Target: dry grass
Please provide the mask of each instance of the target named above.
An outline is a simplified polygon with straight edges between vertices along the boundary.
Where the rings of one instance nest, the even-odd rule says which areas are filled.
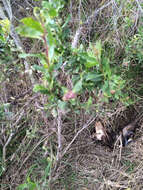
[[[63,188],[68,189],[69,185],[71,189],[114,189],[125,189],[129,188],[134,189],[140,189],[142,185],[141,183],[142,169],[142,154],[143,156],[142,148],[143,144],[142,143],[142,126],[138,130],[135,136],[134,142],[123,148],[117,147],[113,150],[102,144],[91,139],[91,128],[94,126],[90,126],[90,128],[83,131],[78,137],[67,153],[66,162],[64,169],[62,163],[59,165],[58,172],[60,173],[58,187],[56,182],[56,186],[52,186],[52,189],[57,189],[61,186],[63,181]],[[66,141],[69,135],[69,140],[72,139],[70,132],[65,135]],[[65,131],[69,131],[68,129]]]
[[[10,76],[10,80],[2,81],[0,85],[2,90],[0,96],[1,103],[10,103],[10,108],[4,112],[12,112],[12,118],[1,121],[0,147],[3,151],[3,146],[7,143],[5,150],[5,161],[4,165],[6,169],[0,179],[1,190],[16,189],[18,185],[23,183],[28,175],[35,181],[40,184],[40,189],[46,190],[49,185],[51,190],[92,190],[96,189],[100,190],[118,190],[127,189],[138,190],[143,189],[142,181],[143,171],[143,126],[140,122],[140,128],[137,129],[134,141],[124,148],[117,146],[113,150],[99,142],[91,138],[92,133],[97,115],[93,113],[92,117],[82,110],[77,114],[73,112],[66,114],[58,113],[58,119],[48,115],[43,106],[47,103],[47,97],[39,94],[34,94],[29,86],[31,85],[27,75],[21,74],[21,70],[24,72],[24,68]],[[123,53],[125,33],[129,32],[123,28],[124,19],[122,19],[123,13],[130,16],[135,24],[132,32],[134,33],[137,25],[136,21],[140,17],[139,8],[135,5],[132,12],[125,8],[130,1],[126,1],[125,5],[121,4],[117,6],[115,1],[107,8],[100,12],[96,18],[91,19],[87,26],[84,24],[93,13],[96,10],[102,7],[106,2],[102,0],[100,2],[91,0],[82,1],[76,2],[72,0],[66,9],[71,15],[70,27],[72,36],[74,38],[81,19],[83,20],[82,31],[80,37],[77,42],[90,43],[88,42],[98,37],[102,39],[106,42],[110,39],[113,40],[116,47],[116,55]],[[113,130],[118,136],[123,126],[129,123],[143,107],[142,96],[139,102],[128,108],[119,103],[116,104],[116,109],[112,109],[112,105],[105,105],[104,110],[104,114],[98,114],[98,116],[103,122],[106,127],[109,131]],[[32,6],[34,6],[33,1],[26,1],[26,4],[21,1],[16,1],[12,4],[14,11],[16,7],[22,7],[15,12],[15,17],[18,19],[31,14]],[[42,181],[49,158],[52,162],[50,174]],[[30,43],[24,39],[25,48],[27,52],[33,51],[27,44]],[[10,132],[11,127],[15,131],[9,143]],[[32,49],[38,48],[35,41]],[[28,12],[23,11],[29,6]],[[40,80],[40,76],[36,77]]]

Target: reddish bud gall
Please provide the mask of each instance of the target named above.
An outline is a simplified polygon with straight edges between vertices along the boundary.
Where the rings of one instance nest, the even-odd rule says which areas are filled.
[[[116,91],[115,90],[111,90],[110,92],[112,95],[115,94]]]
[[[71,90],[69,91],[65,94],[64,95],[62,99],[64,100],[62,101],[68,101],[68,100],[76,98],[76,94],[72,91]]]

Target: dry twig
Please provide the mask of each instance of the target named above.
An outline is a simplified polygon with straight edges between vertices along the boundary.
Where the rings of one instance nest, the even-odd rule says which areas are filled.
[[[95,118],[91,117],[86,124],[84,124],[82,128],[78,131],[72,140],[64,150],[62,154],[62,158],[64,156],[71,146],[81,132],[85,129],[91,124],[95,121],[96,118],[94,117]]]
[[[3,163],[5,167],[6,157],[6,148],[10,142],[14,134],[12,131],[9,136],[7,141],[3,147]]]
[[[60,159],[61,155],[62,144],[61,139],[61,132],[62,128],[61,119],[61,112],[58,108],[58,116],[57,121],[58,125],[57,123],[58,135],[58,142],[57,155],[56,160],[58,161]]]

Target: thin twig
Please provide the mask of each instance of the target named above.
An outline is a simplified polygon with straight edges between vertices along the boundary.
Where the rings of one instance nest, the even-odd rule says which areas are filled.
[[[120,144],[119,148],[119,152],[118,156],[115,161],[114,163],[117,167],[117,164],[119,167],[118,163],[120,163],[122,155],[122,146],[123,148],[122,139],[122,135],[120,134],[115,143],[114,146],[113,154],[115,155],[115,150],[117,149],[117,145]],[[115,164],[115,162],[116,162],[116,163]]]
[[[57,161],[56,159],[55,165],[54,163],[55,166],[53,170],[53,173],[55,173],[56,169],[57,171],[58,165],[63,157],[67,152],[73,143],[81,132],[85,129],[91,124],[93,123],[91,122],[94,122],[96,118],[97,117],[91,117],[87,122],[87,123],[83,125],[83,126],[76,134],[72,140],[68,145],[63,151],[61,154],[60,159],[59,157]]]
[[[58,116],[57,120],[58,124],[57,126],[58,130],[58,144],[57,155],[56,160],[58,161],[61,156],[62,143],[61,140],[61,130],[62,126],[61,121],[61,113],[59,109],[58,110]]]
[[[27,161],[31,156],[33,153],[41,143],[42,143],[48,138],[46,137],[43,138],[37,143],[33,149],[29,154],[24,160],[22,163],[22,164],[16,172],[14,176],[13,175],[12,183],[14,181],[18,173],[21,169],[22,167]]]
[[[3,148],[3,162],[5,166],[6,156],[6,148],[10,142],[14,134],[15,133],[11,132],[8,139]]]
[[[17,127],[17,125],[21,119],[24,115],[24,110],[22,110],[22,111],[19,115],[17,120],[13,123],[11,127],[13,129],[16,125]]]
[[[129,186],[121,185],[119,183],[108,180],[104,179],[104,183],[108,185],[109,186],[119,188],[127,189],[128,187]]]
[[[95,118],[91,117],[86,124],[84,124],[82,128],[78,131],[72,140],[64,150],[62,154],[62,158],[64,156],[73,143],[81,132],[88,127],[91,123],[95,121],[96,118],[94,117]]]

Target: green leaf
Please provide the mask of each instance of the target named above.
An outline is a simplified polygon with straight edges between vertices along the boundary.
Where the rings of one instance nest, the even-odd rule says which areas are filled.
[[[49,10],[49,14],[51,17],[55,17],[58,16],[58,13],[55,8],[51,7]]]
[[[21,22],[26,26],[33,29],[34,30],[38,31],[42,33],[44,33],[44,30],[39,22],[30,17],[26,17],[26,18],[21,19]]]
[[[30,178],[31,177],[27,177],[27,181],[28,189],[31,190],[35,190],[37,186],[36,186],[35,182],[32,182]]]
[[[10,32],[10,28],[11,24],[10,19],[9,21],[6,17],[6,19],[0,20],[0,25],[2,26],[2,30],[4,33],[5,34],[9,34]]]
[[[50,174],[50,173],[52,162],[50,161],[47,166],[45,170],[45,178],[47,178]]]
[[[58,62],[55,66],[55,70],[56,70],[60,69],[63,63],[63,57],[61,55],[58,60]]]
[[[104,76],[106,78],[107,76],[108,80],[112,79],[112,72],[110,66],[109,59],[105,57],[105,58],[102,59],[102,64]]]
[[[42,66],[37,65],[33,65],[33,67],[34,69],[43,73],[45,73],[45,68]]]
[[[28,184],[24,183],[24,184],[19,185],[17,189],[18,190],[26,190],[24,189],[28,188]]]
[[[50,26],[48,26],[46,27],[47,33],[47,37],[49,46],[53,46],[55,43],[55,38],[54,40],[53,36]]]
[[[0,36],[0,42],[1,40],[4,44],[6,40],[5,39],[3,36]]]
[[[20,55],[19,53],[19,58],[33,57],[36,57],[41,58],[45,56],[43,55],[39,53],[40,54],[35,54],[25,53],[21,53]]]
[[[47,88],[42,85],[35,85],[33,89],[34,92],[40,92],[44,94],[49,94],[49,90]]]
[[[96,58],[97,57],[90,56],[86,54],[83,54],[82,57],[83,58],[86,60],[85,65],[87,68],[90,68],[95,66],[99,64],[99,63]]]
[[[42,39],[42,35],[44,34],[39,31],[32,28],[30,28],[24,25],[22,25],[18,27],[17,26],[16,31],[22,36],[31,38]]]
[[[93,47],[94,55],[96,55],[99,61],[101,58],[102,46],[101,41],[97,41],[94,48]]]
[[[52,3],[44,1],[43,0],[42,5],[43,7],[47,9],[48,10],[46,10],[48,14],[50,17],[54,17],[58,16],[58,9],[55,7],[53,7],[53,1]]]
[[[64,101],[58,100],[58,105],[59,109],[65,111],[63,110],[67,109],[67,103]]]
[[[42,1],[42,6],[43,8],[47,8],[49,13],[51,14],[49,14],[52,18],[52,16],[56,17],[54,16],[58,16],[59,9],[63,7],[64,5],[64,1],[60,0],[53,0],[48,2],[46,1]]]
[[[71,15],[69,15],[66,19],[64,24],[63,24],[62,28],[66,27],[71,19]]]
[[[87,103],[87,107],[89,107],[93,104],[93,100],[92,97],[89,97]]]
[[[91,81],[95,82],[102,81],[102,78],[103,74],[99,74],[93,73],[95,74],[91,73],[88,73],[85,77],[86,82],[87,81]]]
[[[55,47],[56,46],[52,45],[49,47],[49,53],[48,51],[49,54],[49,58],[51,64],[54,60],[54,51]]]
[[[95,66],[99,63],[97,62],[89,62],[85,63],[85,66],[88,68],[90,68]]]
[[[37,188],[36,184],[32,182],[31,181],[28,185],[28,189],[31,190],[36,190]]]
[[[35,38],[42,39],[42,38],[44,31],[44,30],[39,22],[34,20],[33,18],[29,17],[25,18],[20,21],[25,25],[19,25],[21,26],[17,27],[16,31],[21,35],[25,37]]]
[[[75,93],[79,92],[82,88],[82,80],[80,80],[74,85],[73,92]]]

